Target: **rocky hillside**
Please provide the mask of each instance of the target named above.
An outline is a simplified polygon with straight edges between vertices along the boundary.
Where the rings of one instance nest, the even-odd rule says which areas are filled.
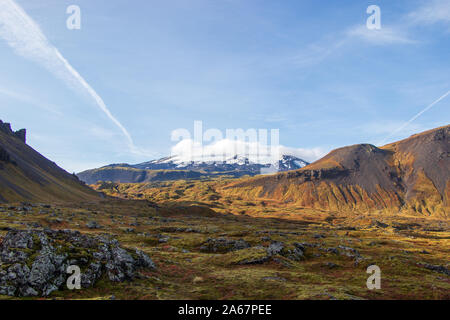
[[[109,181],[119,183],[139,183],[161,181],[208,178],[220,176],[227,176],[237,178],[247,175],[252,176],[267,172],[268,171],[272,172],[293,170],[302,168],[309,163],[295,156],[287,155],[282,155],[276,166],[269,164],[254,163],[245,157],[235,156],[231,157],[225,161],[181,161],[176,156],[159,159],[133,165],[125,164],[112,164],[101,168],[88,170],[77,174],[80,179],[88,184],[95,184],[99,181]]]
[[[369,144],[354,145],[334,150],[321,159],[299,170],[243,180],[227,186],[223,192],[253,199],[264,198],[292,202],[304,207],[334,211],[389,211],[393,213],[405,212],[417,214],[448,216],[450,211],[450,125],[411,136],[407,139],[378,148]]]
[[[0,202],[35,201],[68,201],[91,200],[99,198],[99,194],[87,187],[75,176],[58,167],[55,163],[50,161],[26,144],[26,132],[24,129],[14,132],[9,123],[4,123],[0,120]]]

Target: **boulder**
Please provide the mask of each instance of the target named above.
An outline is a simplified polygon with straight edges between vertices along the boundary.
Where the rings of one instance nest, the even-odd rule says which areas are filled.
[[[62,230],[56,231],[48,229],[42,230],[10,230],[0,243],[0,294],[14,296],[48,296],[54,291],[61,289],[66,283],[68,277],[67,268],[71,265],[77,265],[83,271],[81,275],[81,285],[85,288],[93,286],[98,279],[104,275],[112,282],[121,282],[127,280],[132,280],[137,276],[140,269],[155,269],[155,263],[143,252],[138,250],[130,251],[121,247],[118,241],[104,236],[96,237],[84,235],[77,231],[69,230]]]
[[[448,276],[450,276],[450,269],[442,265],[434,265],[426,263],[422,263],[424,264],[418,264],[421,265],[425,268],[430,270],[444,274],[445,274]]]
[[[269,246],[267,249],[267,252],[269,256],[280,255],[285,257],[289,259],[290,260],[299,261],[303,259],[304,255],[304,246],[298,243],[294,243],[291,247],[291,245],[286,245],[285,243],[277,241],[273,241]]]
[[[90,222],[86,223],[86,227],[90,229],[100,229],[103,227],[96,221],[88,221]]]
[[[245,249],[250,247],[250,244],[243,240],[242,239],[238,240],[229,239],[221,238],[213,239],[215,238],[209,238],[200,248],[201,251],[211,253],[223,253]]]

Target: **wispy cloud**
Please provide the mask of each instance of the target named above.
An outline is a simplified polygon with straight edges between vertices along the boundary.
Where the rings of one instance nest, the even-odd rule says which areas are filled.
[[[368,29],[365,24],[354,25],[337,33],[331,38],[329,36],[308,45],[299,53],[292,56],[290,62],[299,67],[307,67],[315,65],[332,56],[340,49],[355,44],[355,40],[361,40],[369,44],[378,46],[397,45],[409,45],[422,43],[414,37],[414,28],[420,25],[439,23],[450,23],[450,0],[431,0],[416,10],[401,15],[399,19],[401,23],[388,25],[383,23],[381,29]]]
[[[289,60],[298,67],[306,67],[317,64],[324,60],[333,54],[337,50],[341,47],[346,43],[347,39],[344,37],[343,39],[331,41],[327,40],[326,41],[313,43],[309,45],[303,50],[294,56]]]
[[[73,67],[69,63],[62,55],[57,48],[50,44],[46,37],[40,28],[24,10],[12,0],[0,0],[0,37],[4,39],[11,48],[19,55],[35,62],[44,67],[57,77],[65,82],[69,87],[89,96],[104,113],[121,131],[126,138],[131,152],[139,152],[135,146],[129,133],[123,125],[113,116],[101,97],[97,93]]]
[[[351,28],[347,31],[347,36],[361,39],[371,44],[378,45],[401,44],[412,44],[416,43],[416,41],[408,37],[406,33],[398,28],[390,27],[384,27],[378,30],[369,30],[366,26],[362,25],[358,25]]]
[[[413,21],[414,23],[419,24],[432,24],[440,22],[450,23],[450,1],[446,0],[430,0],[432,1],[427,1],[427,3],[415,11],[411,12],[409,16]]]
[[[332,40],[328,37],[308,45],[298,53],[292,56],[288,61],[298,67],[310,67],[319,64],[324,60],[335,55],[338,50],[355,44],[356,40],[360,41],[361,40],[369,44],[378,46],[395,45],[407,45],[416,44],[419,42],[411,38],[408,34],[407,30],[396,26],[389,27],[384,26],[379,30],[370,30],[364,25],[355,25],[336,34]]]

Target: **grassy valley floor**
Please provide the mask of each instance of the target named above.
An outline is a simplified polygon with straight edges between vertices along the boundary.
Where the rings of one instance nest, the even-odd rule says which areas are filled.
[[[0,206],[0,236],[4,236],[10,228],[23,229],[49,228],[78,230],[87,234],[108,234],[119,240],[123,247],[138,248],[148,254],[156,264],[158,270],[145,272],[133,282],[113,283],[103,278],[91,289],[55,291],[49,298],[64,299],[146,299],[450,299],[449,259],[450,255],[450,230],[448,221],[416,216],[388,216],[380,214],[353,214],[338,212],[321,212],[268,201],[250,202],[231,197],[226,197],[215,191],[214,182],[178,182],[161,185],[102,185],[103,192],[129,199],[106,199],[102,201],[79,204],[21,204]],[[381,290],[368,290],[366,285],[368,265],[377,264],[381,270]],[[2,295],[0,299],[12,299]]]

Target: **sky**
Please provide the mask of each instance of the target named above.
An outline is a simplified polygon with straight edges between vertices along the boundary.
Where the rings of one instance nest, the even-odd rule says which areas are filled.
[[[29,145],[71,173],[112,163],[137,163],[167,156],[180,144],[171,138],[172,131],[181,128],[194,133],[194,121],[201,121],[204,130],[215,129],[225,133],[227,129],[278,129],[280,143],[285,149],[311,162],[335,148],[358,143],[385,144],[450,122],[450,0],[327,1],[205,0],[136,1],[114,0],[0,0],[0,119],[11,123],[14,129],[26,128]],[[81,29],[67,29],[67,7],[77,5],[81,14]],[[371,30],[366,24],[370,4],[380,7],[381,29]]]

